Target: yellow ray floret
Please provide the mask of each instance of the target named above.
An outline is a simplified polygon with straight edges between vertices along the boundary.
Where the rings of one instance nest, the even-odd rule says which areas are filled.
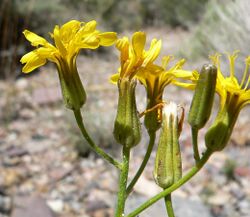
[[[221,99],[221,106],[222,106],[230,100],[234,100],[235,104],[234,106],[239,108],[240,109],[249,103],[250,103],[250,91],[249,87],[250,77],[249,67],[250,63],[250,56],[247,57],[245,61],[245,68],[242,80],[239,82],[235,75],[235,69],[234,65],[238,55],[238,51],[237,51],[232,54],[233,55],[228,54],[228,58],[230,66],[230,76],[226,77],[225,77],[221,71],[220,64],[220,57],[221,55],[217,53],[214,55],[209,57],[216,66],[217,66],[218,72],[216,88],[217,93],[220,95]]]
[[[30,41],[32,46],[36,47],[36,49],[24,55],[21,59],[21,63],[25,64],[22,71],[26,73],[30,72],[39,67],[45,64],[47,60],[51,61],[55,63],[59,66],[62,60],[66,62],[70,65],[81,49],[87,48],[90,49],[95,49],[101,46],[109,46],[113,44],[116,40],[116,33],[112,32],[106,32],[102,33],[98,30],[95,29],[97,24],[95,20],[85,23],[75,20],[71,20],[60,27],[56,25],[54,29],[53,33],[49,34],[54,41],[54,44],[49,43],[47,40],[30,31],[26,30],[23,33],[27,40]]]
[[[153,39],[151,42],[150,48],[147,51],[144,49],[146,41],[146,34],[143,32],[135,32],[132,37],[132,41],[130,42],[128,38],[124,37],[116,42],[116,46],[117,48],[120,52],[120,67],[117,74],[115,74],[111,77],[111,81],[115,83],[117,82],[119,78],[125,78],[129,80],[131,80],[141,69],[145,68],[154,62],[155,60],[158,56],[160,52],[161,48],[161,40]]]
[[[168,67],[170,61],[174,59],[174,57],[169,55],[162,58],[162,66],[159,66],[155,64],[151,64],[147,66],[149,67],[143,69],[138,72],[137,76],[139,81],[144,85],[147,90],[148,96],[153,98],[157,101],[161,99],[164,89],[168,84],[177,82],[176,78],[177,79],[192,79],[194,75],[193,75],[192,71],[183,70],[182,67],[185,63],[185,59],[182,59],[175,64],[174,66],[170,67]]]

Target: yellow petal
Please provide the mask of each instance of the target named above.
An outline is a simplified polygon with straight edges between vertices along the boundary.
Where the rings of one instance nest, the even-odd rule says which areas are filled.
[[[118,50],[123,51],[124,49],[128,50],[127,49],[129,45],[129,41],[128,37],[123,37],[122,39],[118,39],[116,43],[116,46]]]
[[[32,51],[25,55],[23,57],[20,61],[23,63],[26,63],[24,67],[22,68],[22,72],[27,73],[28,73],[41,66],[45,64],[46,63],[46,59],[42,57],[39,56],[36,50],[34,51]]]
[[[241,98],[244,103],[244,105],[242,106],[244,106],[250,103],[250,90],[246,91],[246,92],[242,94]]]
[[[60,53],[63,57],[66,57],[67,53],[67,51],[60,37],[60,32],[59,32],[60,30],[58,25],[56,25],[54,29],[53,35],[56,47],[57,47]]]
[[[27,30],[24,30],[23,33],[27,40],[30,41],[32,46],[38,46],[40,45],[45,46],[48,42],[43,37],[39,36],[36,34]]]
[[[187,89],[194,90],[196,85],[197,84],[191,83],[186,83],[174,80],[171,82],[171,83],[176,85]]]
[[[134,32],[132,39],[132,43],[134,52],[138,58],[139,57],[142,55],[145,45],[146,41],[146,34],[143,32],[137,32],[135,34]]]
[[[160,52],[162,44],[162,42],[163,41],[159,40],[154,44],[154,47],[153,45],[147,53],[146,51],[146,57],[144,61],[144,65],[146,65],[153,62],[158,56]]]
[[[170,55],[166,56],[165,55],[162,59],[162,66],[165,70],[166,69],[170,61],[174,59],[174,56]]]
[[[127,37],[123,37],[122,39],[117,40],[116,45],[117,49],[120,50],[121,54],[120,56],[121,64],[122,65],[123,65],[125,61],[129,58],[129,41]]]
[[[114,44],[117,39],[117,33],[113,32],[103,32],[105,33],[100,33],[99,36],[100,41],[100,45],[105,46],[110,46]]]
[[[110,78],[110,82],[114,84],[118,84],[117,83],[119,79],[120,75],[119,73],[115,73],[117,74],[113,74]]]
[[[87,22],[84,27],[84,32],[85,32],[88,33],[86,32],[90,33],[95,31],[97,24],[98,23],[94,20]]]
[[[82,41],[82,42],[78,44],[79,48],[84,48],[95,49],[99,47],[99,43],[100,41],[95,35],[91,35],[87,37]]]
[[[63,42],[67,43],[73,39],[80,28],[82,23],[80,21],[74,20],[72,20],[66,23],[60,28],[60,32],[61,38],[63,41]]]
[[[173,75],[177,78],[187,79],[194,80],[198,80],[199,74],[197,71],[193,71],[181,70],[175,70],[174,72],[173,70]]]

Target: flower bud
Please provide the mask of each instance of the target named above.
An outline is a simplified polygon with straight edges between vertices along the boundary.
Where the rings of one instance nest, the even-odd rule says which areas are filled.
[[[60,81],[62,94],[63,96],[64,103],[66,107],[72,110],[79,110],[85,102],[86,100],[86,93],[83,86],[78,73],[75,60],[71,62],[73,62],[71,66],[69,66],[66,62],[62,60],[60,66],[57,66]]]
[[[237,95],[234,100],[233,97],[226,102],[230,102],[224,106],[219,112],[214,122],[210,128],[208,130],[205,136],[205,141],[206,147],[212,151],[212,152],[219,151],[223,150],[227,144],[229,140],[240,111],[236,108],[235,109],[235,104],[237,104],[237,99]]]
[[[182,175],[182,169],[181,156],[179,142],[178,137],[179,139],[179,128],[177,112],[177,105],[173,103],[168,103],[170,104],[165,105],[163,109],[163,113],[162,128],[156,156],[154,172],[154,178],[156,182],[160,187],[165,188],[169,187],[180,179]]]
[[[207,64],[202,67],[196,86],[195,91],[192,102],[188,117],[188,121],[191,126],[196,129],[201,129],[205,125],[208,120],[210,116],[213,104],[216,84],[217,73],[217,69],[214,65],[208,64]]]
[[[119,79],[118,84],[119,94],[117,114],[115,121],[113,134],[117,142],[121,144],[130,148],[136,145],[140,142],[141,136],[141,129],[140,122],[137,110],[136,103],[135,94],[136,80]]]

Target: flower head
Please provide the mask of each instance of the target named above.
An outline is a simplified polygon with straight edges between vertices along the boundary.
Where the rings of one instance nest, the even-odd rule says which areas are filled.
[[[132,37],[131,43],[127,37],[123,37],[122,39],[117,40],[116,45],[117,48],[120,52],[120,63],[121,65],[117,74],[115,74],[111,77],[111,81],[115,83],[120,79],[118,78],[122,79],[127,78],[125,79],[131,80],[138,72],[144,68],[146,68],[151,64],[154,62],[154,61],[158,56],[160,52],[161,46],[161,40],[153,39],[150,46],[149,50],[144,50],[145,45],[146,41],[146,34],[143,32],[135,32]]]
[[[220,109],[216,118],[214,122],[207,132],[205,137],[206,143],[207,148],[213,151],[219,151],[223,149],[226,145],[232,133],[235,124],[237,119],[240,112],[243,107],[250,103],[250,91],[249,87],[250,77],[249,69],[250,61],[250,55],[246,59],[246,65],[242,80],[240,84],[235,76],[235,69],[234,67],[238,52],[234,52],[232,55],[228,54],[228,56],[230,67],[230,77],[224,77],[221,71],[220,66],[220,55],[216,54],[210,57],[215,65],[217,66],[218,70],[216,89],[217,92],[220,96]],[[220,134],[220,137],[216,136]]]
[[[25,64],[22,71],[26,73],[30,72],[39,67],[45,64],[47,60],[51,61],[57,64],[57,65],[61,65],[60,61],[64,61],[68,63],[68,64],[72,64],[72,59],[79,53],[80,49],[87,48],[91,49],[95,49],[102,45],[103,46],[110,46],[115,42],[116,38],[116,33],[112,32],[108,32],[102,33],[98,30],[96,30],[96,21],[92,21],[85,23],[75,20],[71,20],[60,27],[56,24],[53,33],[49,34],[54,41],[54,45],[50,43],[45,39],[32,32],[25,29],[23,33],[27,40],[30,41],[32,46],[36,47],[36,49],[24,55],[21,59],[21,63]]]
[[[26,30],[23,32],[27,40],[30,41],[32,46],[37,47],[34,50],[24,55],[21,59],[21,63],[25,64],[22,70],[24,73],[28,73],[39,67],[44,65],[48,60],[56,64],[58,72],[65,105],[69,108],[74,110],[80,108],[86,100],[86,95],[77,71],[76,62],[76,58],[81,49],[95,49],[101,46],[111,46],[116,40],[116,33],[112,32],[105,32],[103,33],[96,29],[97,22],[95,20],[85,23],[75,20],[71,20],[60,27],[56,25],[53,32],[49,36],[54,40],[54,44],[49,43],[47,40],[30,31]]]
[[[221,71],[220,64],[220,57],[221,55],[217,53],[213,56],[210,56],[211,61],[212,59],[213,64],[217,66],[218,70],[218,74],[216,88],[217,93],[220,95],[221,99],[221,107],[225,106],[226,103],[229,103],[229,99],[234,100],[234,107],[236,107],[240,109],[249,103],[250,103],[250,88],[249,90],[250,76],[249,68],[250,62],[250,56],[247,57],[245,61],[245,70],[241,82],[239,82],[237,78],[235,76],[235,59],[236,61],[238,55],[238,51],[237,51],[232,54],[233,55],[228,54],[228,58],[230,66],[230,75],[229,77],[225,77]]]
[[[137,77],[140,82],[145,86],[147,93],[147,109],[150,109],[162,103],[162,99],[164,90],[167,85],[175,82],[177,78],[192,78],[192,72],[183,70],[182,67],[186,60],[182,59],[173,66],[168,68],[169,62],[175,57],[171,56],[165,56],[162,61],[162,67],[155,64],[149,64],[148,67],[144,68],[138,72]],[[148,130],[152,130],[154,131],[159,128],[161,121],[162,111],[162,107],[158,106],[156,110],[145,114],[145,125]]]
[[[172,56],[164,56],[162,60],[162,66],[159,66],[155,64],[151,64],[146,68],[142,69],[137,75],[138,79],[145,87],[149,96],[157,100],[157,99],[161,101],[164,89],[167,85],[173,82],[175,82],[176,78],[185,78],[187,79],[192,77],[192,72],[183,70],[182,67],[185,62],[184,58],[179,61],[173,66],[168,68],[169,62],[175,58]]]

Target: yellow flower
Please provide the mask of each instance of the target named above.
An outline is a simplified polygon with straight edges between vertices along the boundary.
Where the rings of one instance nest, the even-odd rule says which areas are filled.
[[[132,42],[129,42],[129,40],[126,36],[116,42],[116,46],[119,51],[121,52],[120,57],[120,62],[121,66],[119,69],[119,73],[115,74],[111,77],[111,82],[115,83],[120,79],[118,78],[130,80],[142,69],[153,63],[153,62],[158,56],[160,52],[161,48],[161,40],[153,39],[151,43],[150,47],[148,51],[144,50],[145,45],[146,41],[146,34],[143,32],[135,32],[132,37]]]
[[[51,33],[51,37],[54,41],[55,45],[53,45],[43,38],[30,31],[26,30],[23,32],[27,40],[30,41],[32,46],[36,47],[38,48],[23,56],[20,61],[25,65],[22,70],[22,71],[26,73],[30,72],[39,67],[45,64],[47,60],[54,62],[59,66],[61,65],[60,61],[66,61],[69,65],[72,64],[72,60],[79,52],[81,48],[97,49],[100,45],[105,46],[110,46],[115,42],[116,38],[116,33],[112,32],[101,33],[101,32],[95,29],[97,24],[95,20],[85,23],[75,20],[71,20],[60,27],[56,25],[52,34]]]
[[[49,36],[54,40],[54,44],[49,43],[47,40],[30,31],[26,30],[23,32],[27,40],[30,41],[32,46],[36,47],[36,49],[24,55],[21,59],[21,63],[25,64],[22,70],[24,73],[28,73],[45,64],[48,60],[55,63],[57,66],[63,95],[66,106],[72,109],[79,109],[85,101],[86,96],[77,71],[76,62],[76,58],[81,49],[95,49],[101,46],[111,46],[117,39],[116,33],[112,32],[103,32],[103,33],[96,29],[97,22],[95,20],[85,23],[75,20],[71,20],[60,27],[56,25],[53,32]]]
[[[249,67],[250,63],[250,55],[246,59],[246,65],[242,80],[240,84],[235,76],[235,69],[234,67],[238,52],[234,52],[232,55],[228,55],[230,66],[230,77],[224,77],[221,71],[220,64],[220,55],[216,54],[210,57],[214,64],[217,66],[218,72],[216,88],[217,93],[220,95],[220,109],[214,123],[209,129],[206,135],[206,143],[207,147],[213,151],[219,151],[223,149],[226,145],[230,137],[236,121],[240,112],[243,107],[250,103],[250,91],[249,87],[250,79]],[[215,135],[221,135],[219,137]]]
[[[162,103],[162,99],[164,90],[167,85],[171,83],[175,83],[177,78],[190,79],[192,78],[193,74],[191,71],[186,71],[181,68],[184,64],[186,60],[182,59],[173,66],[167,69],[169,62],[175,57],[171,56],[165,56],[162,61],[162,67],[155,64],[149,64],[148,67],[144,68],[137,73],[137,77],[140,82],[145,86],[147,93],[147,111]],[[145,125],[148,130],[152,130],[154,131],[158,129],[160,125],[161,120],[162,108],[160,105],[155,111],[146,113],[145,116]]]
[[[230,76],[228,77],[224,77],[220,67],[220,57],[221,55],[217,53],[213,56],[210,56],[211,60],[212,60],[213,64],[217,66],[218,72],[216,90],[219,95],[220,95],[221,99],[221,107],[225,106],[225,104],[232,100],[234,101],[234,105],[233,106],[239,110],[250,102],[250,91],[249,87],[250,77],[249,69],[250,61],[250,56],[247,57],[245,61],[246,67],[245,65],[245,69],[242,80],[240,84],[235,76],[235,71],[234,67],[235,65],[235,61],[238,55],[238,51],[237,51],[232,54],[232,55],[228,54],[228,57],[230,65]]]
[[[161,47],[161,41],[159,40],[153,39],[150,47],[148,51],[145,51],[144,49],[146,41],[146,34],[143,32],[135,32],[132,37],[132,41],[130,43],[128,38],[124,37],[116,42],[116,46],[120,53],[120,65],[119,72],[111,77],[111,81],[117,84],[119,92],[118,105],[117,113],[114,126],[114,134],[117,142],[130,148],[138,144],[141,138],[141,132],[139,116],[137,111],[135,91],[137,80],[133,78],[136,77],[137,73],[152,64],[159,54]]]
[[[177,82],[175,78],[191,79],[193,75],[192,72],[181,69],[184,64],[186,60],[182,59],[175,64],[175,65],[170,68],[167,68],[170,61],[174,59],[174,57],[172,56],[165,56],[162,60],[162,66],[159,66],[155,64],[151,64],[146,68],[142,70],[141,69],[137,75],[138,79],[145,87],[147,91],[149,98],[153,98],[160,103],[161,101],[164,89],[168,84]]]

